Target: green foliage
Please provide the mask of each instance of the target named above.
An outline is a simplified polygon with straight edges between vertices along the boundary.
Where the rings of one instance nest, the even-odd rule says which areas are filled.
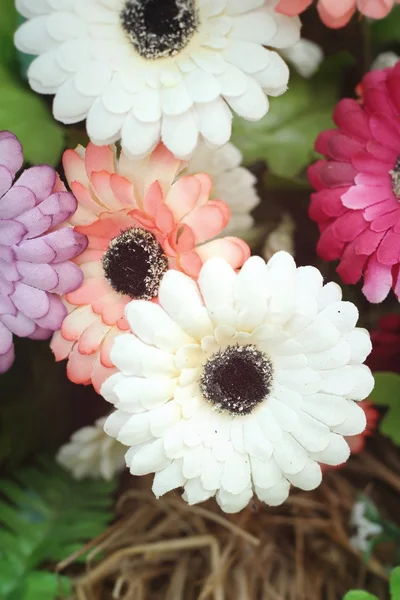
[[[390,582],[390,594],[391,600],[400,600],[400,567],[396,567],[391,571]],[[352,590],[347,593],[343,598],[343,600],[379,600],[376,596],[365,591],[361,590]]]
[[[379,46],[386,45],[392,43],[400,43],[400,6],[396,6],[386,18],[380,20],[372,21],[371,25],[372,39],[373,43]]]
[[[379,428],[380,432],[390,438],[395,444],[400,445],[400,375],[392,372],[374,372],[375,381],[375,385],[373,393],[373,399],[376,404],[388,407],[388,411],[381,421]]]
[[[326,59],[317,74],[312,79],[307,80],[292,74],[287,92],[278,98],[270,98],[270,110],[264,118],[257,122],[252,122],[237,118],[234,122],[232,141],[243,151],[245,163],[250,163],[263,158],[267,161],[270,171],[275,175],[285,178],[297,177],[315,157],[314,145],[317,135],[322,131],[333,127],[332,113],[339,96],[339,91],[336,83],[340,80],[338,76],[340,71],[354,61],[348,54],[341,54]]]
[[[20,140],[24,148],[25,161],[36,164],[47,163],[54,166],[58,164],[61,153],[65,145],[65,129],[53,119],[50,108],[44,99],[28,88],[18,77],[19,69],[16,50],[13,43],[13,37],[17,24],[17,16],[13,0],[0,0],[0,97],[0,130],[6,129],[12,131]]]
[[[41,569],[45,563],[63,560],[71,554],[81,548],[86,541],[99,535],[105,528],[113,516],[110,510],[115,483],[98,480],[76,481],[52,460],[42,458],[35,467],[19,469],[12,479],[0,480],[0,493],[5,499],[0,501],[0,522],[2,526],[0,533],[0,599],[5,600],[48,600],[70,593],[70,584],[68,578],[58,577],[55,573]]]

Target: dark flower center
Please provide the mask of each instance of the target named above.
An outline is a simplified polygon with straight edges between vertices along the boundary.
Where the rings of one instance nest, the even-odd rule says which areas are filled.
[[[107,250],[103,256],[102,262],[105,276],[113,289],[117,292],[133,298],[150,300],[157,295],[162,277],[168,268],[168,260],[156,238],[151,232],[141,228],[129,228],[116,237],[112,239]]]
[[[272,387],[273,368],[270,359],[253,345],[242,346],[236,345],[217,352],[205,363],[200,382],[200,388],[205,399],[221,410],[225,410],[234,415],[247,415],[260,403],[266,399]]]
[[[396,197],[400,200],[400,157],[398,157],[396,164],[393,170],[389,171],[392,178],[392,183],[393,191]]]
[[[136,50],[145,59],[155,59],[173,56],[179,53],[189,42],[198,26],[198,15],[195,5],[195,0],[126,0],[120,15],[122,27]]]

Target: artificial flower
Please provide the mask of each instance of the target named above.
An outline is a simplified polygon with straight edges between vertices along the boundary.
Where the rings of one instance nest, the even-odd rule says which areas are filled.
[[[351,451],[343,436],[359,434],[366,426],[365,414],[355,401],[367,398],[373,386],[372,372],[363,363],[371,348],[368,331],[355,327],[359,312],[352,303],[341,301],[341,288],[334,283],[324,284],[320,272],[314,267],[297,268],[289,253],[279,252],[267,264],[259,257],[250,257],[238,273],[222,258],[209,259],[203,266],[197,283],[185,274],[171,270],[164,275],[159,291],[159,304],[138,300],[128,303],[125,312],[131,331],[116,337],[110,355],[119,371],[104,382],[100,393],[117,408],[106,420],[105,431],[130,448],[125,456],[132,475],[142,475],[154,472],[153,492],[157,497],[177,487],[184,486],[184,499],[193,505],[214,496],[224,512],[236,512],[245,507],[254,494],[269,505],[279,505],[288,497],[290,484],[305,490],[315,489],[321,482],[320,462],[336,465],[346,461]]]
[[[378,523],[371,520],[369,515],[368,506],[365,500],[361,499],[353,505],[351,516],[350,523],[356,530],[356,533],[349,540],[352,547],[357,551],[361,553],[367,552],[370,547],[372,541],[383,532],[382,526]]]
[[[294,256],[295,250],[294,234],[296,226],[294,221],[289,213],[284,213],[280,222],[277,227],[270,232],[265,241],[263,249],[263,256],[267,261],[276,253],[280,251],[285,251]]]
[[[377,328],[371,332],[371,337],[373,344],[373,348],[367,362],[372,371],[390,371],[400,373],[400,315],[392,314],[381,318]]]
[[[39,93],[55,94],[53,109],[55,118],[66,124],[86,119],[88,135],[97,145],[105,145],[121,139],[123,149],[133,156],[144,156],[155,148],[160,140],[178,157],[189,158],[201,136],[211,147],[218,147],[230,141],[232,110],[245,119],[258,120],[268,112],[268,96],[277,96],[287,89],[289,69],[278,53],[268,48],[287,48],[299,40],[300,22],[298,17],[287,17],[275,12],[276,0],[93,0],[66,2],[62,0],[17,0],[17,9],[29,20],[16,31],[15,44],[21,51],[38,56],[29,68],[28,77],[32,88]]]
[[[387,16],[396,4],[400,3],[400,0],[318,0],[317,7],[318,12],[323,23],[330,28],[339,28],[345,26],[350,20],[357,10],[364,16],[375,19],[381,19]],[[289,16],[297,15],[301,13],[305,10],[312,4],[312,0],[279,0],[277,7],[277,11]]]
[[[69,442],[61,447],[57,454],[56,461],[69,471],[75,479],[80,479],[88,477],[95,478],[102,478],[109,481],[125,467],[124,455],[126,450],[123,446],[105,434],[104,429],[105,418],[100,418],[91,426],[87,426],[80,429],[73,434]]]
[[[364,410],[366,418],[366,427],[364,431],[356,435],[350,436],[345,436],[346,441],[348,444],[350,449],[351,455],[355,455],[359,454],[364,450],[367,438],[372,436],[376,430],[379,417],[379,413],[371,400],[365,400],[359,403],[359,406]],[[340,468],[344,466],[344,464],[333,467],[328,465],[321,464],[323,472],[334,469]],[[368,357],[365,363],[369,365]],[[372,352],[369,356],[373,353],[373,349]]]
[[[316,43],[306,39],[301,38],[294,46],[281,51],[283,58],[289,62],[302,77],[309,78],[315,74],[324,58],[324,54],[322,48]]]
[[[65,220],[73,214],[77,205],[73,195],[65,191],[53,168],[47,165],[37,166],[24,170],[13,184],[14,177],[23,165],[23,151],[20,143],[12,133],[4,131],[0,133],[0,373],[7,371],[14,361],[13,335],[35,339],[46,339],[61,326],[67,310],[58,296],[78,288],[83,278],[81,270],[70,261],[85,249],[87,242],[85,236],[68,227],[60,228]]]
[[[112,372],[113,364],[108,354],[114,337],[130,327],[124,316],[124,307],[133,298],[156,299],[162,275],[170,268],[178,269],[196,278],[204,261],[213,256],[223,256],[237,269],[249,255],[248,246],[238,238],[226,237],[209,242],[229,224],[230,208],[222,201],[208,199],[213,183],[208,175],[200,174],[176,178],[183,165],[162,144],[143,160],[131,160],[122,152],[117,159],[115,146],[97,147],[90,143],[86,149],[68,150],[64,153],[63,163],[67,180],[78,201],[78,209],[70,220],[76,231],[88,237],[88,248],[76,259],[84,274],[84,281],[77,290],[64,296],[69,312],[60,331],[55,334],[51,345],[57,360],[68,358],[67,374],[74,383],[93,384],[97,391],[103,380]]]
[[[254,220],[250,213],[259,204],[260,200],[256,190],[256,177],[247,169],[241,165],[243,157],[239,149],[234,144],[229,143],[219,149],[213,150],[202,144],[198,145],[189,163],[183,173],[187,174],[206,173],[211,177],[213,184],[211,198],[219,198],[227,203],[231,211],[231,217],[229,222],[222,234],[246,236],[254,224]]]
[[[320,160],[309,168],[309,180],[317,192],[312,196],[310,215],[318,224],[321,234],[317,249],[320,256],[326,260],[341,260],[337,270],[344,282],[354,284],[363,276],[364,280],[363,292],[370,302],[382,302],[392,288],[400,298],[399,264],[400,259],[400,62],[393,69],[369,72],[363,79],[361,84],[363,105],[352,99],[343,99],[337,104],[333,117],[338,128],[322,132],[316,141],[316,150],[325,156],[327,160]]]

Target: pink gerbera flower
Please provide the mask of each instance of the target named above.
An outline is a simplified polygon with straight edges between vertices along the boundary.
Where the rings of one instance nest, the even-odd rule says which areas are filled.
[[[400,3],[400,0],[319,0],[317,4],[317,9],[321,19],[325,25],[331,28],[340,28],[347,24],[357,10],[365,16],[375,19],[380,19],[386,17],[392,9],[395,3]],[[290,16],[294,16],[301,13],[312,4],[312,0],[279,0],[277,7],[277,11]]]
[[[109,353],[114,337],[130,328],[124,316],[124,307],[133,298],[156,301],[162,275],[171,268],[180,270],[196,278],[204,261],[215,255],[223,257],[235,268],[239,268],[249,256],[249,248],[241,239],[230,237],[208,241],[218,235],[227,225],[230,215],[229,207],[221,200],[209,200],[212,182],[208,175],[200,174],[175,179],[184,164],[160,144],[152,154],[141,160],[131,160],[122,152],[118,159],[115,146],[99,147],[89,144],[87,149],[66,150],[63,161],[66,177],[80,205],[70,221],[78,232],[88,236],[88,248],[77,260],[84,273],[84,281],[76,291],[64,296],[69,312],[60,331],[53,336],[52,347],[57,360],[68,358],[67,374],[74,383],[92,384],[98,390],[103,380],[114,372]]]
[[[338,128],[320,133],[316,143],[316,149],[327,158],[309,167],[309,179],[318,192],[312,195],[310,215],[318,224],[321,234],[317,249],[321,257],[327,260],[341,259],[337,270],[344,282],[354,284],[364,275],[363,292],[370,302],[380,302],[385,299],[391,288],[400,297],[399,267],[400,263],[400,62],[393,68],[368,73],[362,81],[363,99],[362,105],[351,99],[343,99],[337,105],[333,118]]]

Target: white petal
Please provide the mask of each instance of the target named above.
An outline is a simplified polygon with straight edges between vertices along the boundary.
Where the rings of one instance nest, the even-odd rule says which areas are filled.
[[[310,491],[317,488],[320,484],[322,480],[322,473],[321,468],[317,462],[310,460],[305,467],[300,473],[293,475],[287,475],[288,480],[296,487],[306,491]]]
[[[371,393],[374,387],[375,381],[372,373],[370,369],[365,365],[355,365],[351,366],[353,378],[353,386],[348,396],[350,398],[354,400],[362,400],[368,397]]]
[[[192,107],[194,99],[188,91],[184,83],[179,83],[178,85],[163,87],[161,91],[161,108],[163,113],[173,116],[176,115],[181,115]]]
[[[251,74],[264,70],[268,66],[270,59],[270,52],[262,46],[258,44],[244,41],[232,38],[224,51],[224,56],[226,60],[246,73]]]
[[[278,506],[282,504],[288,497],[290,489],[290,483],[283,476],[273,487],[266,489],[260,488],[256,488],[256,491],[258,498],[270,506]]]
[[[255,417],[252,415],[249,417],[244,419],[243,427],[244,435],[244,443],[245,449],[253,458],[253,456],[265,461],[271,457],[273,450],[272,444],[266,437],[260,425]]]
[[[199,128],[198,119],[194,109],[190,109],[183,114],[178,116],[163,115],[162,121],[161,132],[162,141],[169,150],[177,157],[185,159],[189,157],[194,150],[198,140]]]
[[[222,475],[221,484],[224,489],[225,490],[233,494],[239,494],[245,490],[250,483],[250,462],[247,454],[240,454],[234,450],[227,460],[224,466]]]
[[[163,469],[170,464],[170,460],[166,456],[164,451],[162,438],[146,444],[137,451],[130,462],[130,471],[132,475],[143,475],[158,471]]]
[[[198,280],[200,290],[207,308],[211,317],[214,321],[214,315],[218,315],[218,324],[224,323],[223,318],[225,312],[233,311],[234,305],[234,286],[236,274],[233,268],[225,261],[219,258],[214,258],[207,261],[202,268]]]
[[[303,412],[300,411],[298,423],[291,433],[291,434],[307,451],[316,452],[326,449],[329,443],[330,433],[330,429],[324,424]]]
[[[162,406],[151,411],[150,416],[150,431],[154,437],[160,437],[171,427],[181,419],[181,411],[179,406],[175,402],[171,401]]]
[[[104,424],[104,430],[106,434],[116,439],[117,439],[120,431],[130,417],[131,415],[122,411],[118,410],[110,414],[106,420]]]
[[[295,335],[295,340],[300,343],[305,353],[310,353],[321,352],[330,348],[338,343],[341,337],[340,332],[332,322],[320,315],[318,315],[312,322]]]
[[[347,415],[345,420],[340,424],[334,427],[333,430],[334,432],[344,436],[351,436],[360,434],[364,431],[367,423],[365,411],[353,400],[346,401],[347,405]]]
[[[268,406],[265,402],[256,413],[259,420],[260,425],[266,438],[272,442],[279,441],[283,436],[283,432],[276,420],[272,412]]]
[[[331,427],[338,425],[345,420],[347,413],[347,407],[346,400],[340,396],[330,395],[332,394],[317,393],[310,395],[304,396],[302,410],[321,422]]]
[[[231,37],[265,45],[269,45],[270,40],[275,36],[277,29],[273,16],[266,10],[261,8],[232,18],[232,28],[230,34]]]
[[[231,64],[227,64],[225,70],[221,74],[216,76],[220,86],[222,96],[234,97],[239,96],[245,93],[247,86],[248,80],[245,74],[236,66]]]
[[[223,489],[221,489],[217,492],[216,497],[217,502],[221,509],[227,513],[236,513],[240,511],[247,506],[253,495],[253,492],[251,486],[239,494],[232,494]]]
[[[215,495],[215,490],[209,490],[205,489],[199,477],[188,480],[185,486],[185,491],[182,497],[189,505],[193,505],[205,501],[211,497]]]
[[[342,297],[342,291],[339,285],[333,282],[328,282],[330,283],[325,284],[320,292],[318,296],[318,301],[319,309],[322,310],[331,304],[341,301]]]
[[[268,405],[274,416],[277,422],[283,431],[290,432],[294,430],[299,424],[299,414],[297,410],[294,410],[284,402],[282,402],[273,396],[270,396],[267,401],[268,401]]]
[[[220,146],[228,142],[231,136],[232,126],[232,114],[225,101],[221,97],[203,104],[197,104],[196,109],[199,131],[207,142],[213,146]]]
[[[231,423],[230,434],[230,438],[233,446],[236,451],[242,454],[245,452],[244,439],[244,430],[243,426],[244,420],[240,418],[234,418]]]
[[[266,266],[264,260],[259,257],[255,256],[248,259],[245,263],[237,276],[235,283],[235,305],[240,316],[239,325],[241,329],[251,331],[262,323],[266,315],[267,307],[265,284],[266,274]]]
[[[230,106],[239,116],[252,121],[256,121],[265,116],[269,108],[269,102],[260,85],[253,79],[249,75],[246,90],[242,95],[233,97],[225,96],[226,101],[228,102]]]
[[[147,345],[131,334],[122,334],[116,337],[112,348],[110,354],[112,362],[126,375],[131,375],[149,377],[154,377],[173,376],[177,374],[173,361],[172,356],[156,348]]]
[[[215,490],[221,488],[222,471],[223,473],[224,463],[216,460],[210,451],[207,460],[206,467],[201,474],[201,478],[204,488],[208,490]]]
[[[93,96],[99,96],[111,79],[113,73],[110,67],[102,62],[93,60],[84,64],[79,71],[75,74],[74,79],[75,85],[78,91],[84,95]]]
[[[278,48],[286,48],[295,45],[299,40],[301,23],[299,17],[291,17],[275,12],[274,15],[274,20],[277,27],[277,31],[274,37],[270,40],[269,45]]]
[[[184,455],[184,444],[185,424],[183,420],[172,427],[165,433],[163,441],[165,454],[171,459],[176,459]]]
[[[132,329],[138,337],[147,344],[152,345],[168,352],[175,352],[182,346],[193,343],[193,339],[174,322],[164,310],[159,305],[152,302],[141,300],[133,300],[125,307],[125,315]]]
[[[207,454],[202,446],[196,446],[198,447],[187,449],[185,452],[183,458],[183,473],[186,478],[189,479],[199,476],[203,471],[206,467],[206,462]]]
[[[140,92],[132,97],[132,112],[134,116],[139,122],[146,123],[155,123],[159,121],[162,115],[161,104],[161,100],[159,90],[155,90],[147,86]]]
[[[124,152],[133,157],[140,157],[145,156],[153,150],[160,141],[161,129],[161,122],[147,123],[142,122],[135,118],[132,112],[128,114],[123,123],[121,131],[121,139]]]
[[[146,412],[134,415],[130,415],[128,420],[121,428],[117,437],[118,441],[126,445],[137,445],[154,439],[154,437],[150,429],[150,412]]]
[[[154,477],[152,488],[154,495],[158,498],[168,492],[176,488],[183,486],[187,481],[182,472],[182,460],[173,460],[171,464],[156,473]]]
[[[265,461],[252,456],[251,461],[252,476],[255,487],[266,489],[271,488],[279,482],[282,477],[282,471],[273,458]]]
[[[277,52],[269,51],[269,62],[267,67],[263,70],[255,74],[254,76],[264,91],[267,95],[275,96],[279,95],[286,90],[289,79],[289,68],[281,57]]]
[[[28,71],[28,77],[32,88],[41,93],[56,93],[59,88],[69,76],[69,73],[60,67],[57,61],[57,51],[51,51],[38,56],[31,64]]]
[[[371,353],[372,347],[371,339],[369,333],[366,329],[356,328],[344,337],[350,345],[351,352],[351,356],[350,361],[353,363],[363,363],[369,354]]]
[[[320,315],[326,318],[339,329],[342,333],[348,333],[354,328],[357,322],[359,314],[357,308],[352,302],[339,302],[333,303],[321,311]]]
[[[78,92],[72,78],[65,81],[59,88],[54,99],[53,106],[53,113],[55,118],[63,123],[70,124],[86,118],[89,110],[93,103],[93,98],[84,95]]]
[[[183,346],[176,352],[174,360],[176,366],[179,370],[196,368],[204,362],[206,358],[206,355],[198,344],[189,344],[184,346]]]
[[[121,131],[125,118],[125,114],[120,114],[112,113],[106,109],[100,97],[94,101],[94,102],[88,113],[87,120],[87,131],[89,136],[93,142],[98,145],[107,145],[116,141],[120,137]]]
[[[221,89],[219,83],[215,76],[200,69],[198,69],[189,73],[184,77],[184,81],[188,94],[195,103],[207,103],[213,101],[220,95]]]
[[[308,461],[308,457],[307,453],[301,445],[293,439],[291,435],[287,433],[284,433],[282,439],[274,442],[274,449],[273,456],[279,466],[285,473],[292,474],[299,473],[304,468]]]
[[[213,327],[203,302],[196,284],[192,279],[180,272],[173,270],[169,270],[165,275],[162,280],[159,290],[159,302],[169,315],[175,321],[194,338],[199,339],[213,332]]]
[[[334,466],[344,463],[350,457],[350,449],[345,439],[340,435],[332,433],[329,439],[329,445],[325,450],[318,452],[310,452],[309,456],[318,462]]]
[[[316,370],[323,370],[342,367],[349,363],[351,358],[351,351],[350,344],[342,337],[337,344],[321,352],[309,354],[307,356],[309,366]]]
[[[114,397],[116,398],[114,402],[117,407],[128,412],[140,412],[145,409],[150,409],[155,408],[165,403],[173,397],[176,384],[176,379],[172,379],[163,377],[153,377],[149,379],[140,377],[126,377],[121,373],[111,376],[116,378],[113,390]],[[102,393],[107,400],[107,397],[102,388]]]
[[[37,55],[53,49],[58,45],[58,41],[52,37],[48,30],[48,24],[49,18],[46,14],[27,21],[22,24],[17,30],[14,37],[14,43],[19,50],[28,54],[32,54]]]

